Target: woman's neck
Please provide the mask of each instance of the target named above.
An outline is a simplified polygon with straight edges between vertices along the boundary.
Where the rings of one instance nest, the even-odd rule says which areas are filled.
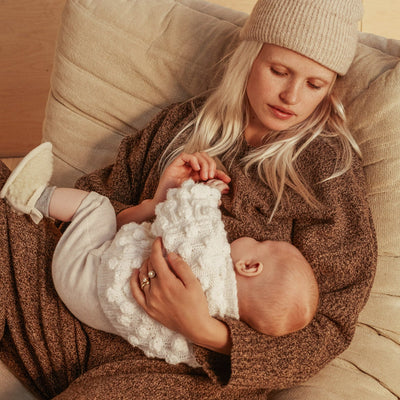
[[[244,137],[247,144],[252,147],[258,147],[262,145],[263,144],[263,140],[266,133],[265,128],[261,127],[255,125],[250,122],[248,126],[246,128],[244,133]]]

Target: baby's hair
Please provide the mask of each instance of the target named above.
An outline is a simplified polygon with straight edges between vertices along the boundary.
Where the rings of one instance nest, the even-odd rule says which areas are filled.
[[[275,266],[266,273],[261,275],[262,279],[257,279],[248,299],[252,307],[251,313],[245,318],[247,323],[259,332],[273,336],[282,336],[302,329],[311,322],[317,310],[319,299],[318,285],[311,267],[299,251],[289,243],[277,242],[276,250],[271,258]]]

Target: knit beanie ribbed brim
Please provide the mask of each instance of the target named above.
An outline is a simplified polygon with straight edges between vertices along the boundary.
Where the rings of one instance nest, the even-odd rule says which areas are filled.
[[[273,44],[287,48],[305,56],[336,72],[340,75],[344,75],[350,67],[355,54],[358,37],[358,23],[362,17],[363,11],[361,0],[258,0],[250,16],[242,29],[240,36],[242,40],[253,40]]]

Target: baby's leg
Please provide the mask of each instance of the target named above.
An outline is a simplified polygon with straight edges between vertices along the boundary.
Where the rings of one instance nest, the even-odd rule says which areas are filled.
[[[4,185],[0,193],[0,198],[5,198],[14,210],[18,213],[28,214],[37,225],[45,215],[66,222],[70,221],[75,212],[88,193],[77,189],[67,188],[56,188],[48,186],[52,174],[53,166],[53,162],[52,147],[51,143],[43,143],[27,154],[11,174]]]
[[[82,201],[73,217],[71,222],[60,239],[54,252],[52,269],[53,281],[58,294],[70,311],[80,320],[91,327],[109,332],[115,331],[104,314],[98,298],[97,277],[104,251],[108,248],[116,233],[116,221],[115,212],[109,200],[95,192],[90,192]],[[60,194],[64,202],[64,193]],[[78,192],[77,200],[81,199]]]
[[[48,206],[48,216],[55,219],[62,221],[67,222],[71,221],[82,202],[87,196],[88,192],[79,189],[69,188],[55,188],[50,195],[50,199]]]

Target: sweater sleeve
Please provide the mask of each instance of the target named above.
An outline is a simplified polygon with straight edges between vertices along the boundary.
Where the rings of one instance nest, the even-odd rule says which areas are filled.
[[[317,198],[324,206],[324,210],[305,217],[300,214],[293,219],[292,232],[292,242],[303,254],[313,267],[320,287],[320,302],[315,319],[305,328],[292,334],[280,337],[273,337],[257,333],[241,322],[230,319],[225,320],[230,330],[233,344],[230,359],[197,347],[195,350],[197,358],[212,379],[228,386],[267,389],[268,391],[286,388],[305,381],[322,369],[326,364],[346,349],[352,340],[358,316],[366,302],[371,288],[375,272],[377,254],[375,233],[366,197],[363,172],[359,160],[355,156],[353,166],[347,173],[319,184],[313,184]],[[335,166],[336,158],[332,155],[318,161],[314,158],[309,160],[310,167],[304,166],[310,171],[309,182],[318,182],[327,177]],[[230,373],[226,373],[228,366],[230,361]]]

